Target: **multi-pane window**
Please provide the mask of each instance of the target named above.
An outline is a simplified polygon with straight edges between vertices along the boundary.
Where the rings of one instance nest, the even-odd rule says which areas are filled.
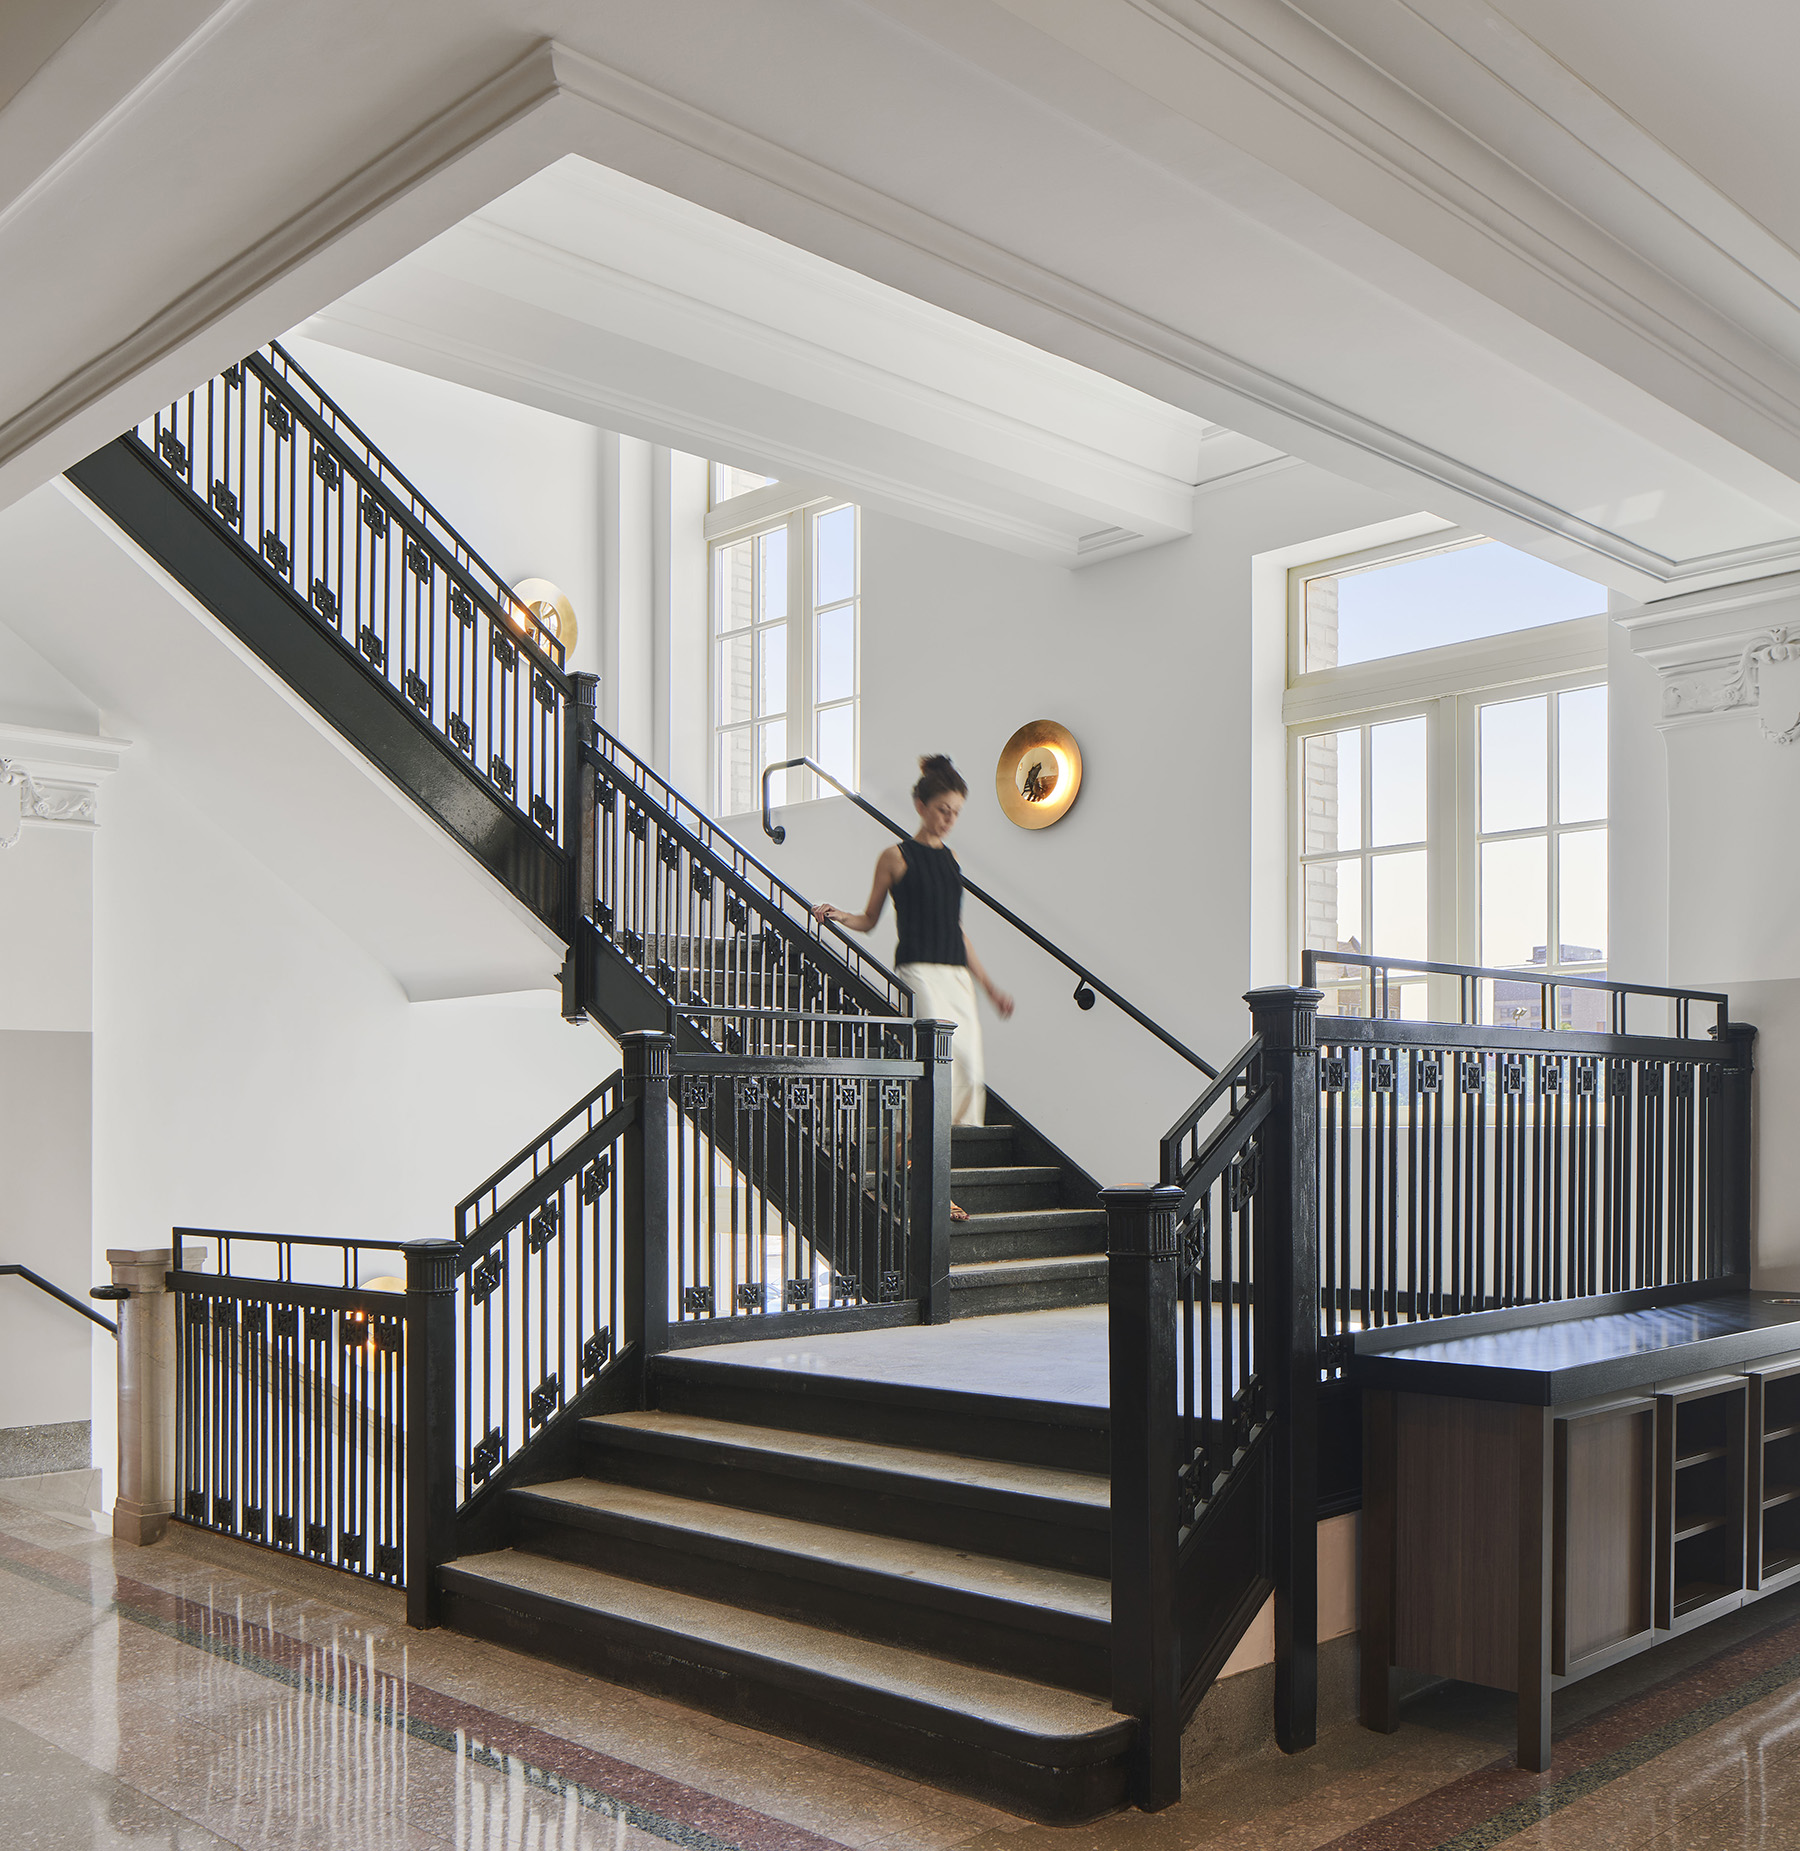
[[[1543,1007],[1538,974],[1604,975],[1606,955],[1606,698],[1601,593],[1586,581],[1494,544],[1457,536],[1450,546],[1338,561],[1293,574],[1289,718],[1294,745],[1294,940],[1298,949],[1520,968],[1520,982],[1483,986],[1483,1006],[1498,1020],[1535,1025]],[[1325,1013],[1359,1014],[1370,1004],[1362,969],[1320,958]],[[1431,980],[1422,974],[1392,982],[1387,1004],[1396,1015],[1423,1016],[1456,1000],[1431,997]],[[1561,995],[1563,1025],[1589,1026],[1594,1011],[1579,991]]]
[[[809,756],[853,789],[858,777],[860,606],[858,510],[853,504],[818,503],[784,512],[714,543],[712,583],[712,694],[714,733],[714,800],[719,816],[742,814],[760,807],[764,768]],[[771,780],[771,798],[778,803],[810,794],[811,774],[780,774]],[[758,482],[756,492],[780,488]]]
[[[1607,688],[1593,685],[1477,704],[1478,749],[1474,829],[1480,963],[1604,977],[1607,939]],[[1541,1014],[1541,990],[1522,984],[1515,994],[1499,994],[1494,1005],[1497,1019],[1535,1027]],[[1562,1026],[1605,1028],[1604,998],[1572,990],[1561,994]]]
[[[1428,717],[1416,714],[1304,735],[1300,743],[1304,830],[1300,871],[1305,949],[1370,953],[1423,958],[1429,955]]]

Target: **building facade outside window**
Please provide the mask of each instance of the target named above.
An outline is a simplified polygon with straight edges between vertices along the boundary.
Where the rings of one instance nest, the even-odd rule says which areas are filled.
[[[1606,974],[1606,648],[1603,588],[1496,543],[1454,532],[1294,569],[1290,576],[1290,675],[1285,707],[1291,742],[1291,934],[1296,975],[1303,949],[1519,968],[1521,981],[1483,986],[1483,1016],[1506,1024],[1540,1026],[1543,974]],[[1411,1018],[1455,1012],[1454,981],[1416,975],[1389,990],[1389,1010]],[[1320,958],[1325,1014],[1360,1014],[1370,1007],[1362,970]],[[1563,991],[1559,1006],[1563,1026],[1605,1027],[1605,1000]]]
[[[713,803],[720,818],[750,813],[761,805],[763,770],[791,758],[811,757],[851,789],[858,788],[860,731],[860,519],[854,503],[784,492],[783,484],[712,465],[714,505],[706,525],[711,557],[711,710],[713,718]],[[828,793],[810,773],[777,775],[770,792],[777,804]]]

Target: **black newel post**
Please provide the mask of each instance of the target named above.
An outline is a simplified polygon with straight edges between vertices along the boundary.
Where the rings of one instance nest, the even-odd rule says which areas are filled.
[[[1100,1198],[1108,1214],[1113,1708],[1140,1720],[1131,1776],[1133,1804],[1144,1810],[1159,1810],[1179,1799],[1181,1786],[1179,1637],[1175,1607],[1177,1554],[1179,1537],[1176,1223],[1183,1192],[1176,1186],[1103,1190]]]
[[[1719,1179],[1720,1249],[1716,1257],[1720,1271],[1728,1275],[1741,1275],[1747,1284],[1751,1269],[1753,1057],[1757,1028],[1745,1023],[1727,1022],[1713,1034],[1728,1045],[1732,1056],[1720,1074],[1720,1089],[1713,1157]]]
[[[1262,1134],[1264,1183],[1258,1198],[1258,1263],[1268,1284],[1259,1301],[1274,1446],[1273,1564],[1276,1647],[1275,1725],[1278,1744],[1287,1753],[1311,1746],[1317,1738],[1317,1485],[1319,1278],[1318,1246],[1319,1080],[1316,1023],[1321,991],[1281,987],[1251,991],[1246,997],[1263,1051],[1264,1075],[1275,1096]]]
[[[408,1624],[419,1629],[437,1625],[436,1567],[453,1556],[456,1513],[456,1412],[458,1397],[455,1314],[462,1253],[456,1241],[417,1242],[406,1247],[405,1452],[405,1568]]]
[[[645,1358],[668,1349],[670,1277],[669,1131],[672,1037],[659,1031],[637,1031],[622,1036],[624,1099],[636,1104],[636,1115],[622,1137],[623,1276],[621,1298],[624,1314],[636,1321],[636,1331],[621,1334],[621,1342],[639,1339]]]
[[[950,1319],[951,1087],[951,1053],[954,1023],[927,1019],[914,1022],[916,1053],[925,1070],[917,1084],[913,1116],[911,1163],[913,1217],[908,1292],[918,1300],[923,1321],[937,1323]]]
[[[588,755],[598,742],[597,711],[599,676],[579,672],[571,676],[563,738],[562,842],[567,856],[569,890],[565,898],[565,939],[569,948],[562,971],[562,1014],[571,1024],[586,1021],[587,974],[590,955],[588,924],[593,916],[597,874],[596,775]]]

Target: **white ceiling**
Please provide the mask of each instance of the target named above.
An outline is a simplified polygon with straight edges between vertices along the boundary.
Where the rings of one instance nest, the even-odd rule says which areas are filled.
[[[1191,532],[1195,487],[1270,464],[1280,453],[1132,388],[573,154],[540,173],[307,321],[302,334],[787,480],[820,480],[869,504],[1059,563],[1080,564]]]
[[[0,111],[0,493],[8,500],[249,346],[350,294],[566,156],[577,155],[1173,406],[1192,422],[1309,459],[1645,597],[1800,567],[1800,212],[1787,185],[1798,135],[1785,91],[1800,25],[1768,0],[1586,0],[758,0],[626,0],[598,9],[582,0],[172,0],[95,10]],[[856,449],[891,494],[953,492],[959,465],[986,521],[1048,546],[1115,505],[1150,521],[1180,469],[1134,474],[1144,432],[1111,446],[1010,410],[994,376],[896,415],[918,372],[839,352],[859,388],[786,390],[821,458]],[[628,290],[612,284],[550,308],[570,343],[607,342],[651,375],[669,348],[624,314]],[[774,346],[743,372],[765,306],[707,331],[744,393],[729,422],[744,426],[783,387]],[[52,43],[38,6],[0,11],[0,66],[13,73]],[[607,257],[540,223],[533,262]],[[1053,467],[1020,469],[1034,427],[1068,440]],[[645,420],[679,406],[693,376],[660,378]],[[984,410],[978,441],[952,438],[959,401]]]

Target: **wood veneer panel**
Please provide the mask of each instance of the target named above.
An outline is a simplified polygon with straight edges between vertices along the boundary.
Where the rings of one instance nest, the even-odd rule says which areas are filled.
[[[1655,1408],[1647,1401],[1556,1423],[1557,1498],[1554,1667],[1560,1675],[1579,1670],[1582,1660],[1651,1630],[1655,1495]]]
[[[1394,1398],[1395,1564],[1394,1660],[1403,1667],[1510,1690],[1517,1689],[1519,1653],[1521,1410],[1506,1404],[1437,1396],[1399,1395]]]

